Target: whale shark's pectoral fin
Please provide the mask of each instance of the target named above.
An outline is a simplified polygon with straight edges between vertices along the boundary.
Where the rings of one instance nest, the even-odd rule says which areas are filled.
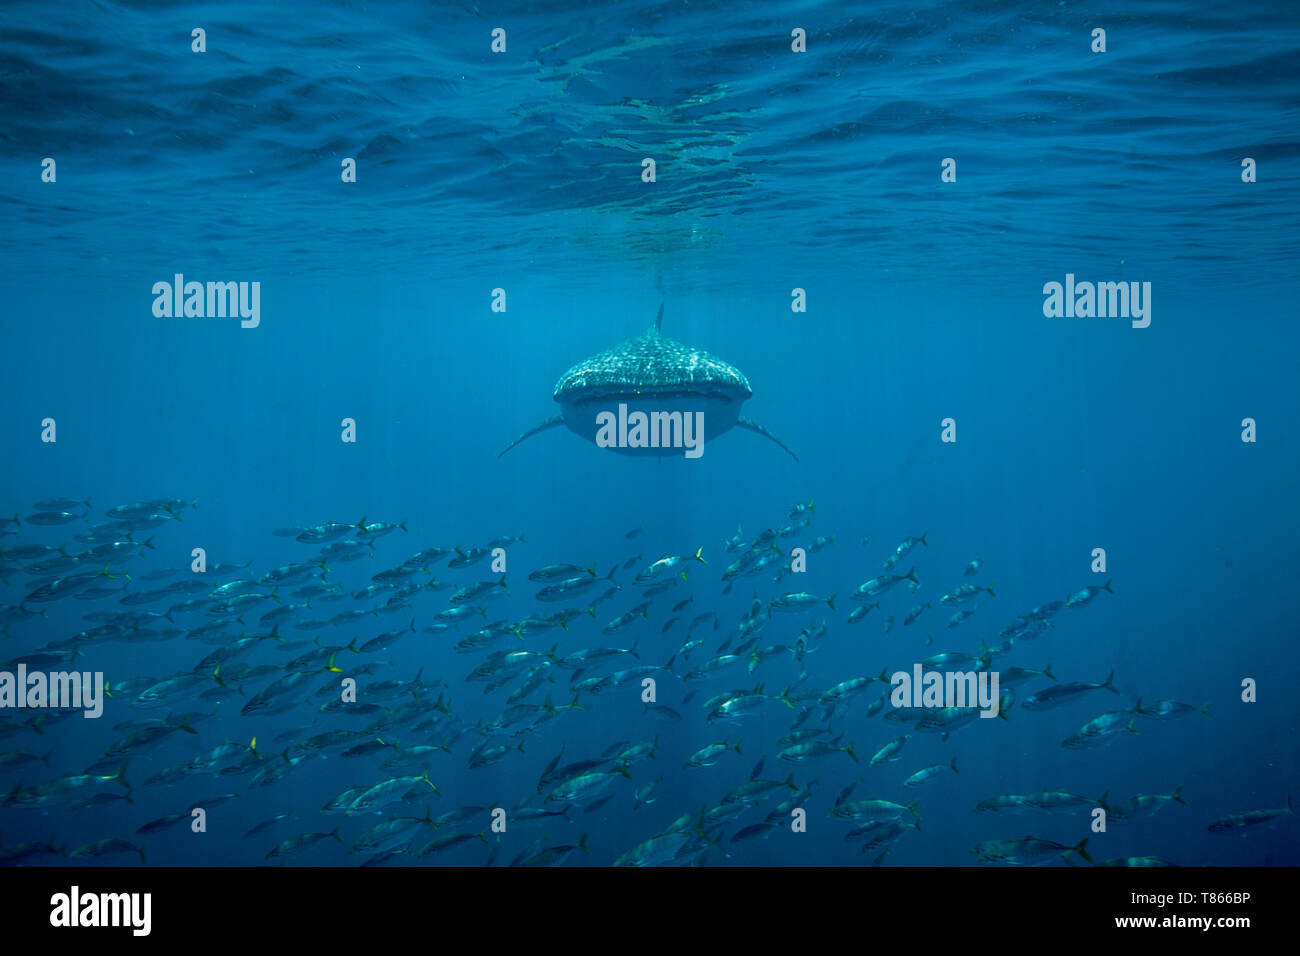
[[[769,431],[763,426],[747,418],[742,417],[737,419],[737,426],[753,431],[768,438],[779,446],[789,454],[796,462],[800,461],[798,457],[788,446]]]
[[[563,419],[561,415],[556,415],[525,432],[507,446],[499,453],[498,458],[501,457],[513,448],[528,438],[543,431],[563,424]]]

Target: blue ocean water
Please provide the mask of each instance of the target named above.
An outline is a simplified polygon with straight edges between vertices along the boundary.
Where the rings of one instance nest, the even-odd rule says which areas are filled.
[[[1300,788],[1296,749],[1297,357],[1298,14],[1294,5],[1166,4],[576,4],[566,5],[11,3],[0,10],[0,355],[0,515],[1,659],[68,653],[116,687],[100,718],[0,711],[0,858],[19,864],[135,863],[133,851],[63,856],[110,837],[144,848],[148,864],[255,864],[302,833],[338,833],[283,857],[290,864],[357,865],[359,836],[386,818],[466,813],[436,829],[416,822],[386,864],[502,865],[586,839],[560,863],[608,865],[667,833],[670,864],[976,866],[975,845],[1033,835],[1108,861],[1147,856],[1181,865],[1296,865],[1300,852],[1296,816],[1209,830],[1231,814],[1285,807]],[[566,368],[650,329],[662,304],[664,335],[734,365],[753,387],[742,411],[792,448],[798,462],[754,431],[729,430],[696,458],[619,456],[560,428],[499,451],[558,410],[551,393]],[[894,762],[870,757],[911,728],[867,712],[887,686],[873,682],[838,708],[818,698],[841,681],[910,669],[935,653],[993,648],[1016,617],[1110,579],[1112,588],[985,664],[1113,685],[1040,713],[1022,705],[1050,679],[1019,686],[1006,718],[911,735]],[[272,532],[345,521],[365,554],[308,573],[345,597],[262,622],[304,579],[241,613],[219,614],[208,589],[126,606],[119,595],[31,599],[46,581],[96,573],[124,596],[191,580],[192,549],[239,568],[203,579],[214,587],[297,564],[320,559],[320,547]],[[457,570],[450,553],[412,565],[415,594],[352,597],[425,548],[482,548],[504,535],[507,587],[465,625],[430,633],[456,587],[501,577],[483,562]],[[466,677],[495,651],[532,650],[550,678],[524,699],[559,713],[520,736],[488,730],[528,671],[491,693]],[[1077,281],[1149,283],[1149,321],[1044,315],[1045,284]],[[260,283],[260,319],[156,316],[154,286],[186,281]],[[606,803],[547,797],[542,771],[656,740],[653,759],[604,761]],[[341,652],[270,715],[240,711],[315,644],[356,646],[414,623],[374,652]],[[780,550],[833,538],[798,574],[722,574],[757,538],[805,520]],[[788,809],[769,831],[735,840],[797,792],[777,787],[721,823],[709,816],[763,761],[759,779],[796,780],[807,831],[794,832]],[[448,746],[402,770],[302,743],[336,729],[406,747]],[[613,572],[620,589],[549,604],[527,575],[555,562]],[[920,801],[885,845],[829,814],[850,785],[850,800]],[[1131,713],[1131,729],[1083,750],[1061,746],[1090,719],[1171,699],[1209,710],[1163,721]],[[126,780],[72,781],[147,718],[173,727],[189,712],[195,729],[127,749]],[[372,712],[321,712],[322,691],[360,667],[358,702],[376,681],[421,681]],[[584,612],[563,627],[458,654],[455,644],[492,621],[516,625],[567,606]],[[416,781],[387,806],[323,814],[340,792],[424,769],[441,794]],[[926,536],[891,572],[917,571],[851,624],[852,596],[909,536]],[[973,812],[988,797],[1050,791],[1088,797],[1070,811]],[[1093,831],[1092,807],[1177,790],[1185,802]],[[795,723],[855,749],[796,762],[779,756]],[[707,699],[759,687],[769,699],[736,723],[708,720]],[[639,679],[576,693],[581,680],[668,662],[648,712]],[[222,670],[262,669],[223,688],[199,661],[242,638],[256,638]],[[634,645],[639,657],[617,656],[579,675],[559,663],[582,649]],[[967,583],[991,586],[957,628],[940,597]],[[38,500],[89,499],[66,524],[33,524]],[[634,578],[664,554],[686,557],[652,598]],[[195,672],[195,682],[157,707],[137,702],[149,684]],[[767,617],[773,598],[799,591],[836,604]],[[153,776],[254,736],[258,742],[165,782]],[[37,544],[82,557],[52,573],[22,550]],[[736,663],[696,681],[684,675],[753,638]],[[710,767],[684,767],[693,752],[724,739],[735,746]],[[110,524],[109,508],[150,503],[139,528]],[[960,770],[905,788],[909,774],[956,757]],[[496,762],[472,769],[475,748],[523,745]],[[611,634],[604,625],[649,599],[646,616]],[[298,627],[349,610],[381,610],[344,624]],[[568,816],[516,821],[518,808],[565,809]],[[252,785],[268,764],[293,763],[276,783]],[[127,542],[109,561],[88,553],[103,540]],[[206,832],[191,831],[188,811],[208,804]],[[156,833],[138,829],[175,813],[187,818]],[[422,854],[435,837],[478,838]],[[752,668],[751,650],[790,647]],[[131,796],[74,810],[95,793]],[[740,633],[756,600],[761,631]],[[1059,852],[1036,862],[1087,864]],[[633,795],[662,777],[646,806]]]

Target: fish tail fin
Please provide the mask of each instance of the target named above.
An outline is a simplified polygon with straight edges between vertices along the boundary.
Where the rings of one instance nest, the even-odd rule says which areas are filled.
[[[1114,693],[1118,694],[1120,692],[1114,687],[1113,680],[1114,682],[1115,671],[1112,669],[1102,687],[1109,690]]]
[[[702,552],[703,548],[701,546],[696,552],[693,558],[701,563],[707,563],[702,556]]]
[[[584,852],[589,854],[590,852],[586,844],[587,834],[584,832],[580,837],[576,845],[576,847]]]
[[[1111,587],[1111,583],[1113,579],[1108,579],[1103,586],[1104,590],[1112,594],[1114,593]]]
[[[1051,670],[1051,665],[1049,661],[1049,664],[1043,669],[1042,674],[1048,677],[1054,681],[1058,680],[1057,679]]]
[[[854,745],[853,741],[850,741],[845,749],[848,754],[856,763],[860,763],[860,761],[854,750]]]
[[[910,568],[905,576],[905,578],[915,583],[919,584],[919,582],[915,575],[915,568],[914,566]]]
[[[1210,708],[1209,702],[1200,708],[1199,707],[1200,712],[1206,716],[1207,718],[1211,717]]]
[[[833,593],[827,600],[828,605],[832,611],[836,610],[834,603],[835,598],[837,595]]]
[[[1070,848],[1072,850],[1089,862],[1091,864],[1095,863],[1086,851],[1086,847],[1089,838],[1085,838],[1080,841],[1080,843]]]
[[[1188,805],[1186,800],[1181,795],[1182,788],[1180,784],[1171,795],[1171,798],[1182,805]]]

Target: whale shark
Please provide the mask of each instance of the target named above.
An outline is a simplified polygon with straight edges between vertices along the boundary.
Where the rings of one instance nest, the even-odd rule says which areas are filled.
[[[560,376],[552,396],[562,411],[520,435],[498,454],[499,458],[531,436],[562,425],[585,439],[623,454],[660,456],[681,454],[680,447],[666,441],[633,445],[623,442],[608,446],[598,439],[603,412],[610,418],[616,412],[621,423],[640,412],[647,420],[664,422],[663,431],[668,432],[667,417],[678,413],[681,420],[703,419],[702,441],[709,441],[737,426],[768,438],[798,461],[796,453],[763,426],[740,415],[742,404],[753,395],[748,379],[734,366],[700,349],[689,347],[662,334],[663,308],[661,304],[653,326],[645,333],[581,361]]]

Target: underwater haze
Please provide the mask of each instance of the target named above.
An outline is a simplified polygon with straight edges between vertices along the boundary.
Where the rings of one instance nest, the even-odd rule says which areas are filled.
[[[1300,668],[1294,600],[1299,535],[1300,7],[1170,1],[1146,3],[382,3],[5,3],[0,16],[0,859],[8,865],[1294,866],[1300,863]],[[99,706],[54,699],[50,675],[75,673]]]

